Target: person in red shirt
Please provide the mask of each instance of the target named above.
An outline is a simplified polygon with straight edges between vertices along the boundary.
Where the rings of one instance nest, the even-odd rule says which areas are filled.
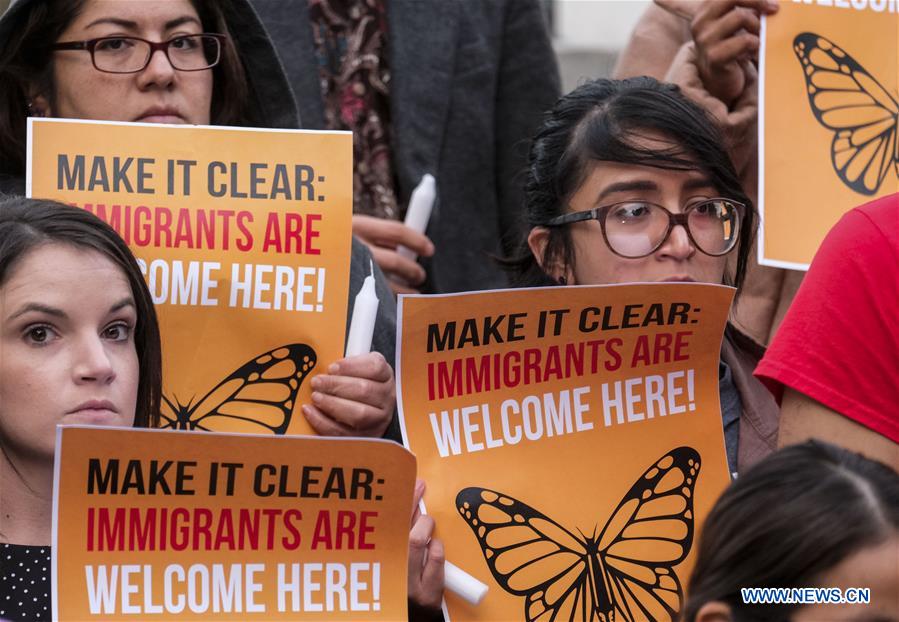
[[[783,446],[813,437],[839,444],[883,461],[899,471],[899,192],[848,211],[825,238],[784,321],[755,373],[782,403],[779,445]]]

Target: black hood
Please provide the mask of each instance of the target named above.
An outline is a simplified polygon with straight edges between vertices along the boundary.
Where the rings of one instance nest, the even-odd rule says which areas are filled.
[[[222,11],[240,54],[248,81],[251,100],[258,126],[274,128],[299,128],[299,118],[295,101],[284,70],[266,31],[248,0],[215,0]],[[0,48],[4,45],[8,35],[20,26],[26,7],[44,0],[13,0],[0,19]]]
[[[296,129],[300,127],[298,108],[281,62],[262,23],[248,0],[214,0],[222,10],[230,32],[239,51],[248,83],[251,112],[256,127]],[[45,0],[12,0],[10,5],[0,18],[0,50],[4,46],[10,33],[21,27],[27,7]],[[24,192],[24,181],[0,165],[0,193],[17,194]]]

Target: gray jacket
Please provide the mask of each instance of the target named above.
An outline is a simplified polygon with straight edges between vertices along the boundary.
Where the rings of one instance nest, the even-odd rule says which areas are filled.
[[[528,142],[546,110],[554,104],[560,90],[557,66],[538,0],[387,0],[387,13],[390,83],[391,142],[400,202],[405,203],[424,173],[436,175],[438,199],[427,232],[438,250],[425,265],[429,276],[425,291],[448,292],[508,287],[507,277],[490,257],[510,254],[524,232],[522,189]],[[303,128],[321,128],[324,122],[317,64],[306,0],[251,0],[276,46],[294,91]]]

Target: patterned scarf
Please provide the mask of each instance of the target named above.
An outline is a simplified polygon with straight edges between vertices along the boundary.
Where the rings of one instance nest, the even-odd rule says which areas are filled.
[[[397,204],[393,166],[389,141],[390,120],[389,107],[390,74],[387,59],[387,27],[384,0],[309,0],[309,13],[319,64],[319,73],[327,129],[352,130],[354,137],[354,213],[396,220],[404,217]]]

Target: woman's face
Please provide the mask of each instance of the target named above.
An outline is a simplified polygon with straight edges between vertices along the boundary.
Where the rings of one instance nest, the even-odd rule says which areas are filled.
[[[682,226],[675,226],[666,241],[651,255],[635,259],[621,257],[610,250],[604,239],[600,223],[593,219],[568,225],[573,246],[574,266],[542,266],[554,279],[564,275],[569,284],[609,284],[631,282],[686,281],[722,283],[727,257],[714,257],[704,254],[695,247]],[[629,200],[643,200],[663,206],[673,213],[683,212],[685,207],[701,200],[720,196],[710,181],[700,170],[673,170],[603,161],[593,164],[583,183],[571,198],[568,211],[575,212]],[[536,257],[542,258],[548,235],[547,229],[537,227],[530,233],[529,244]],[[645,146],[666,148],[671,145],[655,139],[644,139]]]
[[[99,120],[192,124],[209,124],[213,84],[213,70],[176,71],[162,52],[153,53],[148,66],[140,73],[122,74],[104,73],[94,68],[89,52],[81,50],[59,50],[53,55],[55,92],[52,100],[35,98],[35,102],[47,116]],[[134,36],[156,42],[166,41],[176,36],[202,33],[203,29],[196,11],[189,0],[86,0],[83,9],[61,36],[58,42],[82,41],[109,36]]]
[[[828,603],[801,606],[791,617],[791,622],[812,622],[822,620],[830,620],[842,622],[899,621],[899,533],[882,544],[862,549],[827,571],[814,583],[818,586],[840,588],[848,601],[846,591],[850,588],[870,588],[870,603]]]
[[[5,283],[0,288],[0,438],[5,451],[12,451],[22,456],[44,458],[53,456],[56,424],[133,425],[139,378],[139,364],[133,336],[137,318],[132,291],[123,271],[99,252],[51,242],[30,251],[15,264]]]
[[[831,622],[899,622],[899,599],[896,594],[899,583],[899,533],[881,544],[865,548],[853,554],[801,588],[818,589],[826,588],[839,589],[840,593],[828,591],[826,596],[822,593],[818,598],[843,599],[847,601],[842,603],[837,600],[799,606],[790,617],[790,622],[819,622],[823,620]],[[721,601],[710,601],[701,606],[693,622],[732,622],[735,618],[729,605]],[[869,602],[857,602],[860,595],[858,591],[848,592],[862,587],[868,590]]]

